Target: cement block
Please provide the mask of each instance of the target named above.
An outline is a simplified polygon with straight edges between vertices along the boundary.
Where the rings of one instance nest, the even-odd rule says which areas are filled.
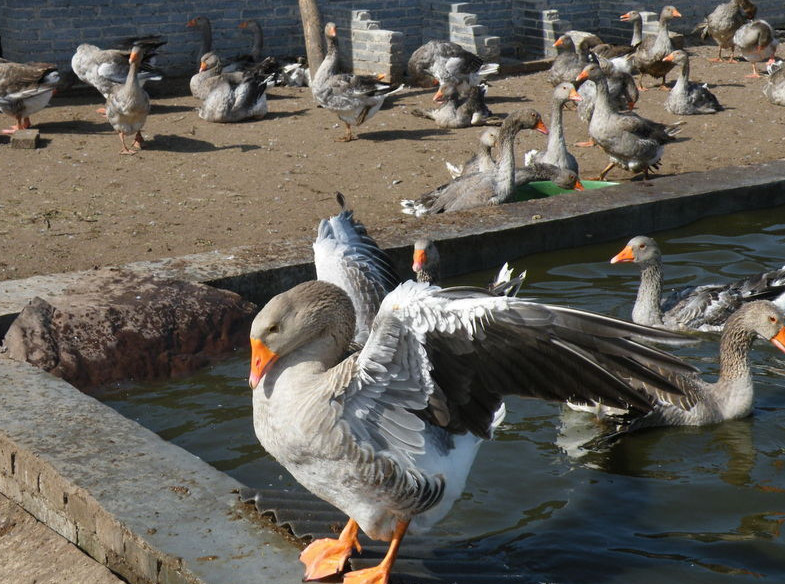
[[[35,129],[28,129],[26,130],[19,130],[11,135],[11,147],[17,149],[36,149],[39,144],[39,130]]]

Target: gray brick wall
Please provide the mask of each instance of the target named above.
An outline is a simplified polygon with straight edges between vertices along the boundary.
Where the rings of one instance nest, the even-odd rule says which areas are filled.
[[[258,19],[265,33],[265,53],[280,56],[304,55],[301,24],[297,2],[293,0],[226,0],[220,3],[203,1],[123,0],[0,0],[0,36],[5,57],[14,60],[53,61],[66,68],[78,43],[89,42],[105,47],[117,39],[132,35],[164,34],[169,40],[159,63],[173,73],[186,73],[194,70],[199,50],[199,36],[184,25],[189,19],[200,14],[209,17],[213,23],[214,47],[222,55],[248,53],[252,37],[237,27],[243,19]],[[334,20],[348,35],[352,11],[365,10],[387,30],[402,33],[397,42],[406,56],[423,42],[433,38],[450,39],[449,17],[453,4],[464,4],[460,11],[475,14],[484,35],[499,37],[498,50],[505,56],[531,59],[543,57],[552,27],[543,15],[544,10],[558,10],[558,25],[596,32],[607,41],[622,42],[630,38],[630,25],[618,21],[618,16],[631,8],[659,12],[660,6],[609,0],[480,0],[464,3],[435,0],[320,0],[323,21]],[[673,1],[684,17],[673,22],[672,30],[687,34],[720,0],[694,0],[688,5]],[[785,4],[780,0],[757,0],[758,16],[776,25],[785,25]]]

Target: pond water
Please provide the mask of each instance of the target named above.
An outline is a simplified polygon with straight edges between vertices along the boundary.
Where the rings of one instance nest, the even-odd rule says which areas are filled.
[[[531,575],[532,582],[589,583],[663,583],[785,582],[785,394],[785,356],[767,343],[758,342],[751,355],[756,385],[754,413],[749,418],[708,427],[657,429],[626,436],[608,448],[575,449],[575,439],[596,432],[591,418],[564,412],[558,404],[512,398],[507,401],[508,415],[495,440],[482,445],[463,496],[434,532],[482,558],[492,556],[516,574]],[[116,387],[101,396],[106,403],[251,487],[291,486],[294,480],[259,448],[252,427],[247,352],[185,380],[139,387]],[[666,287],[724,281],[785,264],[785,208],[704,220],[685,228],[654,234],[664,254]],[[628,318],[638,284],[638,269],[631,265],[612,265],[607,261],[626,244],[626,240],[531,256],[510,263],[529,272],[520,295]],[[708,336],[698,345],[675,350],[698,365],[711,380],[716,373],[717,338]],[[491,276],[490,272],[456,279],[452,283],[485,283]]]

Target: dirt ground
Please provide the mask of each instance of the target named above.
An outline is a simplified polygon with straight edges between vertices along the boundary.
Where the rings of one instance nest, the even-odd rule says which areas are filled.
[[[268,115],[264,120],[235,124],[212,124],[197,118],[197,101],[187,93],[187,80],[179,79],[159,87],[149,86],[154,105],[145,127],[146,149],[133,156],[119,156],[120,142],[107,122],[94,110],[103,104],[97,92],[58,96],[32,120],[41,133],[42,147],[36,150],[11,149],[8,138],[0,138],[0,162],[4,178],[0,194],[0,280],[67,271],[251,245],[269,248],[299,240],[312,241],[319,220],[337,211],[333,193],[340,189],[372,235],[377,228],[410,231],[422,226],[423,220],[401,214],[399,200],[422,194],[449,180],[444,161],[461,162],[474,153],[481,128],[444,130],[410,113],[413,107],[431,108],[432,90],[407,89],[357,131],[359,139],[349,143],[334,142],[344,131],[334,114],[315,107],[308,88],[271,88]],[[680,142],[666,146],[660,175],[670,175],[734,165],[748,165],[781,158],[785,144],[785,108],[771,105],[760,92],[766,79],[748,79],[750,64],[712,64],[705,58],[716,54],[714,45],[692,48],[691,79],[708,83],[726,109],[711,116],[686,116]],[[522,106],[536,107],[549,122],[551,88],[544,72],[493,79],[487,98],[493,113],[503,115]],[[679,118],[663,110],[665,91],[644,91],[637,107],[640,114],[665,123]],[[609,160],[599,148],[573,148],[584,178],[596,176]],[[572,110],[565,113],[567,143],[586,139],[586,127]],[[527,149],[545,147],[546,136],[526,131],[519,135],[517,149],[519,162]],[[477,210],[456,215],[456,222],[476,220]],[[629,181],[629,173],[613,170],[607,179]]]

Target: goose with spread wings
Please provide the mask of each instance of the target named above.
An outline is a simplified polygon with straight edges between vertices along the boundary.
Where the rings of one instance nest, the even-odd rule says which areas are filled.
[[[372,538],[391,541],[389,551],[377,567],[346,574],[344,583],[386,583],[402,539],[408,528],[426,528],[445,515],[461,492],[481,440],[489,438],[504,416],[503,397],[507,394],[619,406],[642,414],[651,410],[650,393],[681,393],[670,379],[695,370],[674,357],[640,342],[680,340],[674,333],[643,327],[588,312],[497,296],[475,288],[444,289],[408,280],[384,297],[362,350],[349,352],[355,333],[355,309],[344,290],[328,282],[305,282],[273,298],[254,319],[250,335],[252,351],[249,384],[253,390],[254,429],[261,444],[309,490],[344,511],[350,517],[339,538],[313,541],[301,554],[307,581],[339,574],[354,549],[360,549],[357,537],[360,528]]]

